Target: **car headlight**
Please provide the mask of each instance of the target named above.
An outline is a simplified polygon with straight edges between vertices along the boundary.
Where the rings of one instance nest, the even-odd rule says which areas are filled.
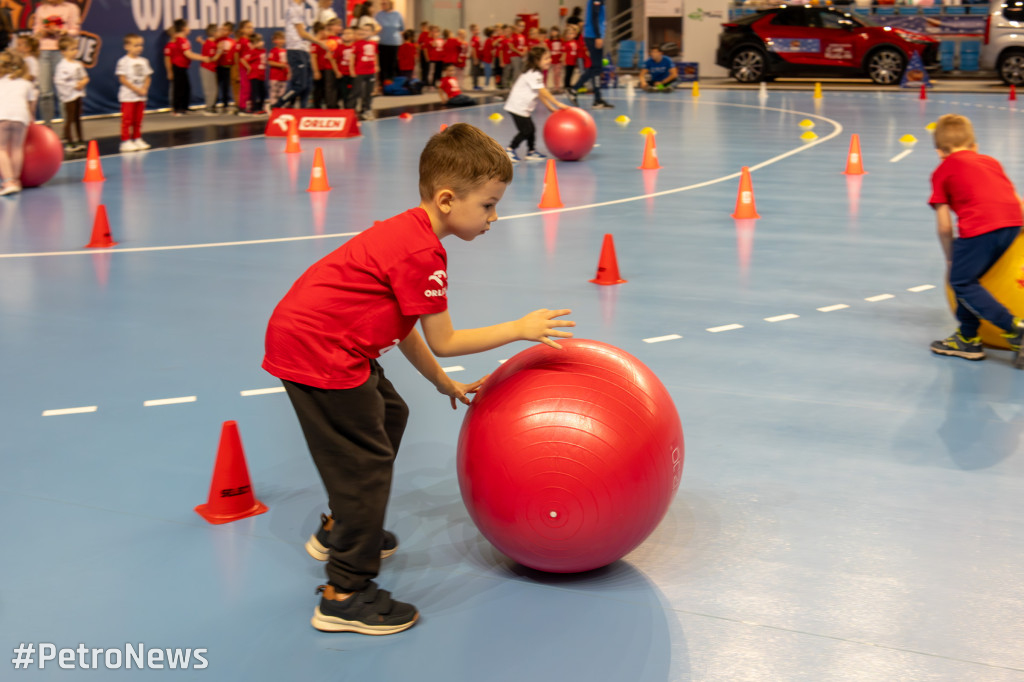
[[[924,45],[931,44],[932,40],[926,37],[896,29],[894,31],[899,37],[905,41],[913,44]]]

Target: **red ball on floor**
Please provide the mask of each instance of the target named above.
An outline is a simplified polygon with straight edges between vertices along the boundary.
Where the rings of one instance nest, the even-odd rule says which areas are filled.
[[[58,171],[64,159],[64,150],[60,139],[54,131],[44,125],[32,123],[28,128],[24,145],[24,160],[20,180],[23,187],[34,187],[42,185],[51,179]]]

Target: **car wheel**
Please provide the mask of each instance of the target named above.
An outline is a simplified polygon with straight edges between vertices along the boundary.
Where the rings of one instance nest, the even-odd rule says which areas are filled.
[[[1000,56],[997,66],[997,70],[1002,80],[1008,85],[1020,85],[1024,84],[1024,52],[1020,51],[1009,51]]]
[[[764,52],[754,47],[747,47],[739,50],[733,55],[731,63],[731,74],[739,83],[754,83],[764,79],[766,70],[766,58]]]
[[[883,48],[871,54],[868,59],[867,66],[867,72],[872,81],[881,85],[892,85],[898,83],[903,73],[906,62],[904,55],[898,50],[891,48]]]

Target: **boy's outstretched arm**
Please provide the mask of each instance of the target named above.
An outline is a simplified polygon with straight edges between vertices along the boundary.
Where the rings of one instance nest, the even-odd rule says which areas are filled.
[[[936,204],[934,207],[937,224],[937,232],[939,240],[944,252],[948,266],[952,260],[952,248],[954,239],[951,213],[948,204]]]
[[[470,384],[464,384],[452,380],[443,370],[417,331],[413,329],[411,333],[399,344],[399,348],[403,354],[418,371],[436,387],[439,392],[450,397],[452,408],[456,409],[456,400],[468,405],[472,402],[466,395],[476,392],[486,377],[480,379]]]
[[[448,310],[421,316],[420,321],[427,343],[436,356],[447,357],[477,353],[498,347],[517,340],[538,341],[557,349],[562,349],[551,337],[560,338],[573,337],[571,332],[557,330],[556,327],[575,327],[575,321],[554,319],[572,313],[569,309],[554,310],[540,309],[519,319],[487,327],[454,331]]]

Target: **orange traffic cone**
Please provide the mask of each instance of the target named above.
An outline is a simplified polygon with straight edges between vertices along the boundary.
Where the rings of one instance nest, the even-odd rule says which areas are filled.
[[[742,167],[740,181],[735,210],[731,217],[735,219],[757,219],[761,217],[757,213],[750,172],[748,167]]]
[[[97,207],[90,241],[85,248],[106,248],[115,246],[119,243],[112,239],[109,223],[105,206],[101,204]]]
[[[440,126],[439,133],[442,133],[447,129],[448,125],[444,123],[443,122]]]
[[[300,138],[297,126],[297,120],[293,116],[289,122],[289,126],[286,145],[285,152],[289,154],[294,153],[301,153]]]
[[[594,279],[588,281],[601,285],[613,285],[627,282],[627,280],[621,278],[619,273],[612,235],[606,233],[604,237],[596,275]]]
[[[1010,85],[1009,97],[1009,101],[1016,101],[1017,99],[1016,89],[1014,84]]]
[[[90,140],[88,147],[85,171],[83,178],[83,182],[98,182],[105,181],[101,166],[96,140]]]
[[[658,160],[654,133],[648,133],[646,136],[643,160],[642,165],[638,168],[642,170],[649,170],[658,169],[661,167]]]
[[[207,503],[195,507],[195,511],[211,524],[221,524],[267,512],[267,507],[254,497],[251,486],[243,449],[236,421],[227,421],[223,424],[212,481]]]
[[[541,209],[552,209],[561,208],[564,206],[561,200],[558,185],[556,168],[554,159],[549,159],[547,162],[542,197],[537,207]]]
[[[863,167],[858,134],[853,134],[851,140],[846,168],[844,173],[848,175],[860,175],[867,174]]]
[[[924,82],[921,85],[919,97],[920,100],[927,100],[927,86]]]
[[[310,184],[307,191],[312,192],[323,192],[332,190],[329,185],[323,158],[322,149],[318,147],[315,149],[313,166],[310,179]]]

